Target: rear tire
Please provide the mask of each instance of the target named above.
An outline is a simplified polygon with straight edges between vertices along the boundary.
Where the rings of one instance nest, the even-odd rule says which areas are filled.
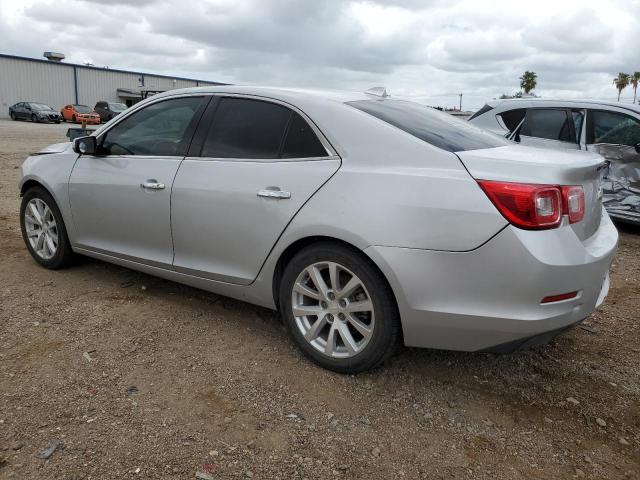
[[[54,200],[48,192],[42,187],[31,187],[24,195],[21,202],[20,217],[21,230],[24,242],[35,261],[44,267],[51,269],[58,269],[63,268],[71,264],[73,257],[73,253],[62,216]]]
[[[339,373],[353,374],[372,369],[391,357],[400,343],[401,333],[399,316],[394,295],[385,279],[368,257],[358,250],[333,242],[318,242],[298,252],[285,267],[280,284],[279,303],[281,314],[292,338],[306,356],[322,367]],[[322,282],[321,288],[317,288],[317,284]]]
[[[76,117],[74,114],[72,117],[72,121],[73,123],[77,123],[76,121]]]

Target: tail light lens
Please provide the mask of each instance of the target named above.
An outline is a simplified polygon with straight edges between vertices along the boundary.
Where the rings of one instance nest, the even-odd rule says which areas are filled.
[[[575,223],[580,221],[584,218],[585,208],[585,201],[583,188],[580,186],[562,186],[561,188],[563,200],[563,214],[568,215],[570,223]]]
[[[555,228],[560,224],[562,216],[562,204],[561,189],[555,186],[487,181],[478,181],[480,186],[503,216],[512,224],[520,228],[534,230]]]

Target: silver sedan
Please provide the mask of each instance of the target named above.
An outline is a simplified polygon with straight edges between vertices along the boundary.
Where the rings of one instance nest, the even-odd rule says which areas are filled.
[[[472,351],[510,351],[547,340],[590,315],[608,292],[608,270],[617,245],[617,233],[602,205],[602,158],[594,153],[553,151],[521,146],[419,104],[390,97],[381,89],[365,94],[229,86],[175,90],[144,100],[97,130],[93,135],[52,146],[24,160],[20,185],[22,197],[21,222],[25,244],[36,261],[49,269],[70,265],[74,254],[82,254],[280,311],[294,341],[309,358],[328,369],[353,373],[370,369],[389,358],[398,345]]]

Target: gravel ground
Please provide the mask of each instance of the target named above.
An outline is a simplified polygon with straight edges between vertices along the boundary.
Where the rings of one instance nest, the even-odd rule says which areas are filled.
[[[18,166],[28,153],[64,139],[65,126],[0,121],[0,474],[0,479],[231,478],[331,479],[338,478],[470,478],[503,479],[640,478],[640,229],[624,228],[613,270],[611,291],[606,303],[580,328],[572,330],[549,345],[511,355],[472,354],[406,349],[376,371],[356,376],[342,376],[311,366],[288,340],[276,313],[87,258],[65,271],[49,271],[35,265],[24,247],[19,230]]]

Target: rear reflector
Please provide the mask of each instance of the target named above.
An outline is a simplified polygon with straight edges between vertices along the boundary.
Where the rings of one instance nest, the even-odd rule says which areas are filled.
[[[570,299],[577,297],[578,293],[577,291],[573,291],[575,292],[571,292],[562,294],[548,296],[543,298],[540,303],[543,304],[557,302]]]
[[[560,224],[562,216],[562,200],[561,189],[556,186],[488,181],[481,180],[477,182],[503,216],[512,224],[520,228],[534,230],[555,228]]]

